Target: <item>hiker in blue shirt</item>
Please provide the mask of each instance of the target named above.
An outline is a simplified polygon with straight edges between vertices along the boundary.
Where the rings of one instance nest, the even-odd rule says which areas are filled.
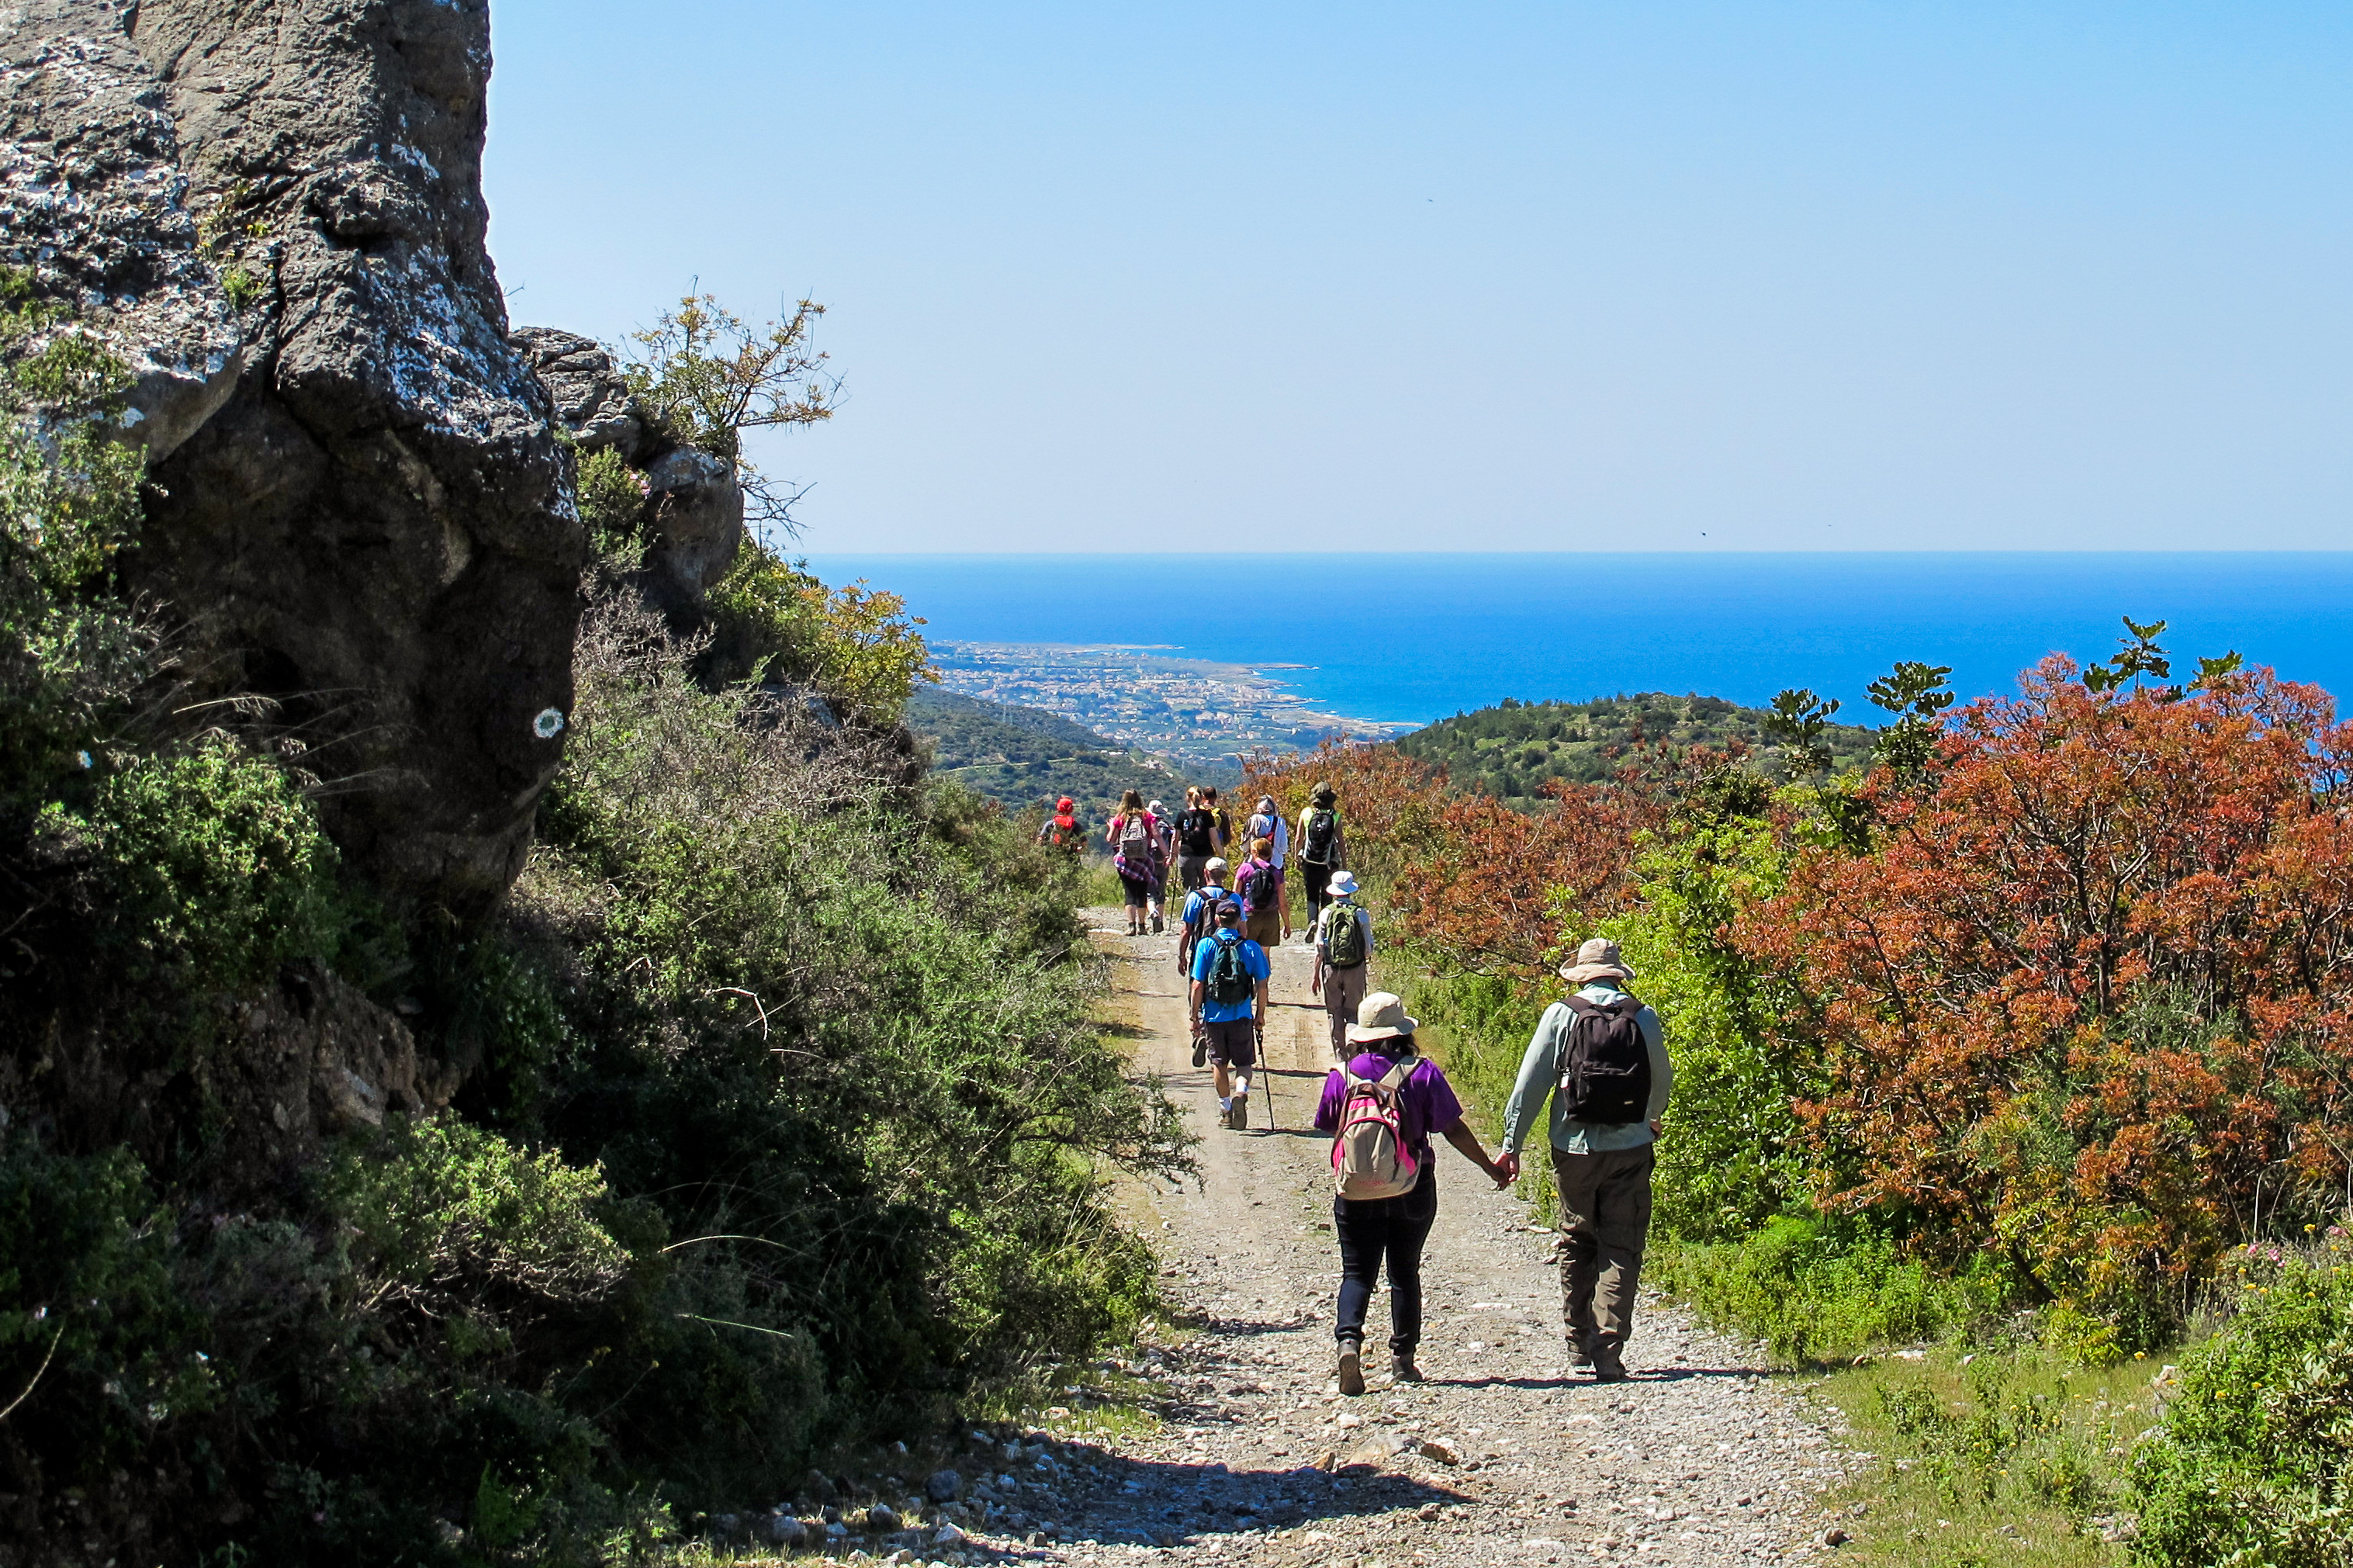
[[[1233,1129],[1246,1129],[1250,1071],[1256,1063],[1266,1015],[1271,964],[1262,947],[1244,938],[1240,928],[1242,914],[1239,902],[1228,896],[1215,906],[1216,929],[1195,946],[1189,991],[1194,1033],[1194,1066],[1202,1066],[1205,1055],[1213,1065],[1224,1126]]]
[[[1192,975],[1192,966],[1196,947],[1210,933],[1215,925],[1214,912],[1218,904],[1234,896],[1225,885],[1229,866],[1222,857],[1208,857],[1200,873],[1201,883],[1187,897],[1181,911],[1178,964],[1181,978],[1189,980]]]

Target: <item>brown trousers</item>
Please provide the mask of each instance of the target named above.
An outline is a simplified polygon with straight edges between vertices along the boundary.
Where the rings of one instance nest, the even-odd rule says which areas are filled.
[[[1327,969],[1324,973],[1322,994],[1330,1020],[1332,1047],[1335,1056],[1344,1061],[1354,1054],[1347,1045],[1346,1028],[1356,1022],[1358,1009],[1366,992],[1369,964],[1360,964],[1345,968]]]
[[[1561,1263],[1565,1325],[1572,1350],[1588,1356],[1598,1350],[1616,1351],[1630,1339],[1642,1255],[1652,1209],[1651,1178],[1656,1146],[1646,1144],[1633,1149],[1579,1155],[1553,1149],[1563,1242]]]

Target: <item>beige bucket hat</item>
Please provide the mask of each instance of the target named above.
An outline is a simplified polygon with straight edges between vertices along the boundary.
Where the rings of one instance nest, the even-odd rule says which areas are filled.
[[[1416,1033],[1419,1021],[1406,1014],[1401,999],[1393,993],[1373,992],[1364,998],[1358,1009],[1356,1022],[1347,1027],[1346,1036],[1351,1044],[1361,1044]]]
[[[1582,984],[1607,978],[1628,980],[1634,977],[1635,971],[1624,959],[1616,942],[1601,938],[1593,938],[1582,943],[1573,961],[1561,967],[1558,972],[1562,979],[1573,984]]]

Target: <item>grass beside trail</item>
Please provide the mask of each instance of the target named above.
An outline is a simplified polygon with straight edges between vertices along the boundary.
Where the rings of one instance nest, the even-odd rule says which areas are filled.
[[[1842,1562],[1902,1568],[2080,1568],[2126,1563],[2126,1548],[2101,1536],[2120,1502],[2123,1468],[2132,1443],[2157,1420],[2151,1379],[2162,1369],[2149,1360],[2087,1370],[2038,1347],[1978,1351],[1947,1345],[1907,1361],[1899,1354],[1831,1373],[1815,1385],[1815,1394],[1845,1416],[1849,1446],[1873,1458],[1852,1480],[1826,1499],[1850,1539],[1839,1554]]]

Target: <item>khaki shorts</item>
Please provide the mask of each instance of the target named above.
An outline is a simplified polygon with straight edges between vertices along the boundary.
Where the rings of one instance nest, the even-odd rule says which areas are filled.
[[[1257,914],[1245,916],[1242,929],[1245,939],[1258,943],[1261,948],[1271,948],[1281,945],[1280,912],[1274,908]]]

